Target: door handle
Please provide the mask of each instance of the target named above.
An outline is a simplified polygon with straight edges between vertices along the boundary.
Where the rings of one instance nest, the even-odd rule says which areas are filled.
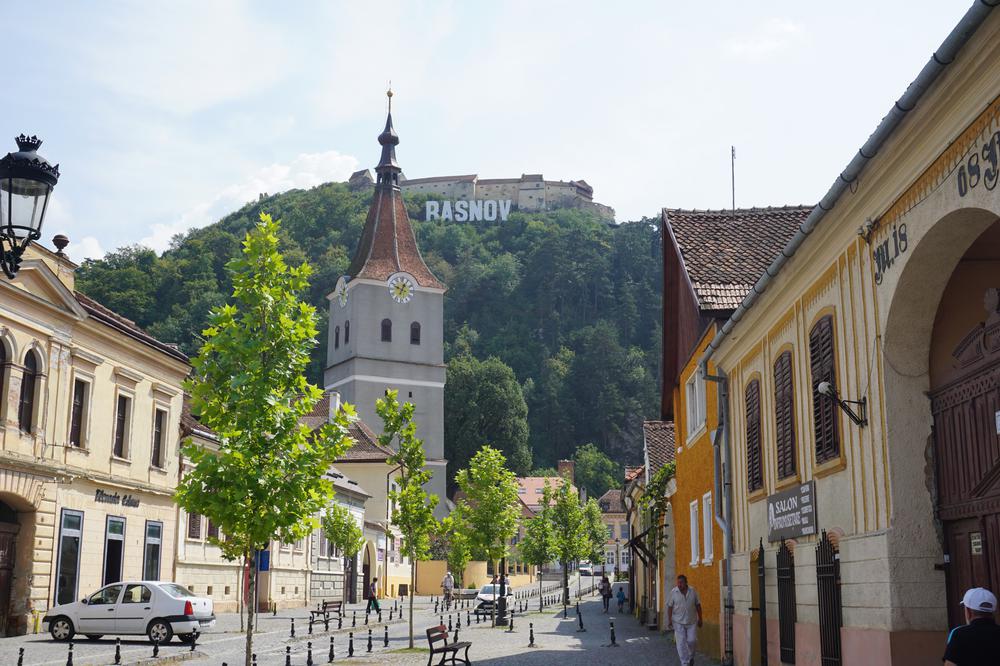
[[[112,608],[110,608],[106,610],[108,611],[106,612],[112,612],[116,609]]]
[[[149,610],[152,608],[150,607],[144,607],[144,610]]]

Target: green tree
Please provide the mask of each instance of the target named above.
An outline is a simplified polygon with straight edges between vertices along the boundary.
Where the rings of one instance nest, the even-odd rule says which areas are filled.
[[[578,448],[573,457],[575,464],[574,478],[578,486],[586,490],[589,498],[600,498],[608,489],[618,486],[617,480],[621,477],[621,468],[595,445],[591,442]]]
[[[344,559],[345,571],[349,569],[347,562],[355,559],[357,555],[361,550],[364,544],[363,531],[348,508],[341,504],[332,504],[327,510],[322,519],[321,523],[322,529],[328,541],[341,551]],[[345,589],[348,583],[345,574]]]
[[[447,369],[448,381],[445,386],[445,455],[453,469],[461,469],[468,465],[472,456],[484,443],[497,449],[503,453],[511,468],[516,474],[526,475],[531,467],[531,452],[528,447],[527,407],[521,389],[511,368],[495,357],[481,361],[469,355],[452,357]]]
[[[233,286],[233,303],[212,311],[199,356],[193,360],[194,378],[187,383],[194,413],[219,436],[219,450],[210,451],[187,443],[183,451],[194,467],[179,483],[175,500],[190,514],[205,514],[227,537],[219,545],[227,557],[247,559],[275,539],[288,544],[305,537],[317,526],[316,516],[326,507],[334,491],[325,475],[330,465],[349,448],[348,418],[352,410],[346,406],[333,421],[311,431],[301,422],[322,396],[322,390],[308,382],[303,374],[316,338],[315,310],[296,296],[306,289],[310,266],[289,267],[277,249],[279,225],[262,213],[259,225],[245,237],[242,256],[228,264]],[[246,633],[245,665],[250,666],[253,642],[253,614],[256,604],[250,603]],[[252,575],[248,598],[256,599]]]
[[[387,448],[397,444],[396,452],[387,459],[389,465],[398,467],[399,473],[396,488],[388,493],[394,508],[391,517],[392,524],[399,529],[402,536],[401,553],[410,560],[411,566],[410,590],[416,590],[416,562],[428,560],[430,552],[430,539],[438,527],[432,512],[439,498],[426,492],[423,487],[430,481],[432,474],[426,467],[426,457],[421,440],[415,436],[416,426],[413,420],[414,403],[399,404],[397,390],[388,390],[384,397],[376,400],[376,411],[383,422],[383,432],[378,441]],[[414,648],[413,631],[413,603],[415,594],[409,596],[408,622],[409,626],[409,648]]]
[[[572,562],[587,556],[589,549],[583,510],[578,493],[568,482],[564,482],[553,492],[552,519],[557,557],[561,564],[562,569],[564,605],[569,603],[569,567]]]
[[[532,517],[526,521],[523,539],[518,546],[521,559],[527,563],[540,569],[558,556],[555,531],[552,519],[552,510],[550,503],[552,495],[551,488],[546,484],[543,494],[540,510]],[[542,593],[542,579],[539,574],[539,612],[543,612]]]
[[[495,571],[499,571],[498,563],[509,555],[509,542],[516,535],[521,514],[517,480],[513,472],[507,469],[505,456],[498,450],[486,444],[471,458],[468,468],[460,470],[456,476],[457,484],[465,496],[459,503],[462,514],[468,522],[470,543],[473,552],[481,554],[493,564]],[[493,603],[493,617],[495,621],[496,603]]]
[[[469,526],[460,508],[456,507],[451,514],[440,521],[437,535],[439,544],[441,548],[441,557],[447,561],[448,566],[460,588],[464,586],[464,572],[472,556],[469,535]]]
[[[585,538],[585,543],[583,557],[594,563],[603,561],[605,548],[608,536],[608,530],[603,520],[603,515],[597,500],[591,496],[583,507],[583,531]]]

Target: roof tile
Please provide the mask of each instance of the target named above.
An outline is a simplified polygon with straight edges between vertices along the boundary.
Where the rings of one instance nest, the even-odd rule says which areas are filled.
[[[645,444],[650,467],[649,472],[650,478],[667,464],[675,460],[675,436],[674,423],[670,421],[645,421],[643,425]]]

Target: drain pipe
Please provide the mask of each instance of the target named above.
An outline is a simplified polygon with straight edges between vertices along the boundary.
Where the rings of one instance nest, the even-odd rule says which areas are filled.
[[[713,504],[714,518],[724,536],[723,550],[725,554],[726,606],[733,608],[732,556],[733,552],[732,525],[727,516],[732,517],[732,503],[730,473],[729,434],[728,409],[729,392],[728,376],[718,368],[717,375],[709,374],[706,359],[700,367],[705,379],[718,384],[718,424],[713,438],[714,458],[714,489],[716,500]],[[733,634],[732,619],[727,623],[723,621],[725,634],[724,638],[725,652],[724,664],[728,666],[733,664]]]

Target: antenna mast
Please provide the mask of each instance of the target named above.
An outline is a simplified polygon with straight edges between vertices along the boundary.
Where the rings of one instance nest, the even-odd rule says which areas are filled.
[[[735,220],[736,214],[735,191],[735,147],[731,145],[731,182],[732,204],[732,215]]]

